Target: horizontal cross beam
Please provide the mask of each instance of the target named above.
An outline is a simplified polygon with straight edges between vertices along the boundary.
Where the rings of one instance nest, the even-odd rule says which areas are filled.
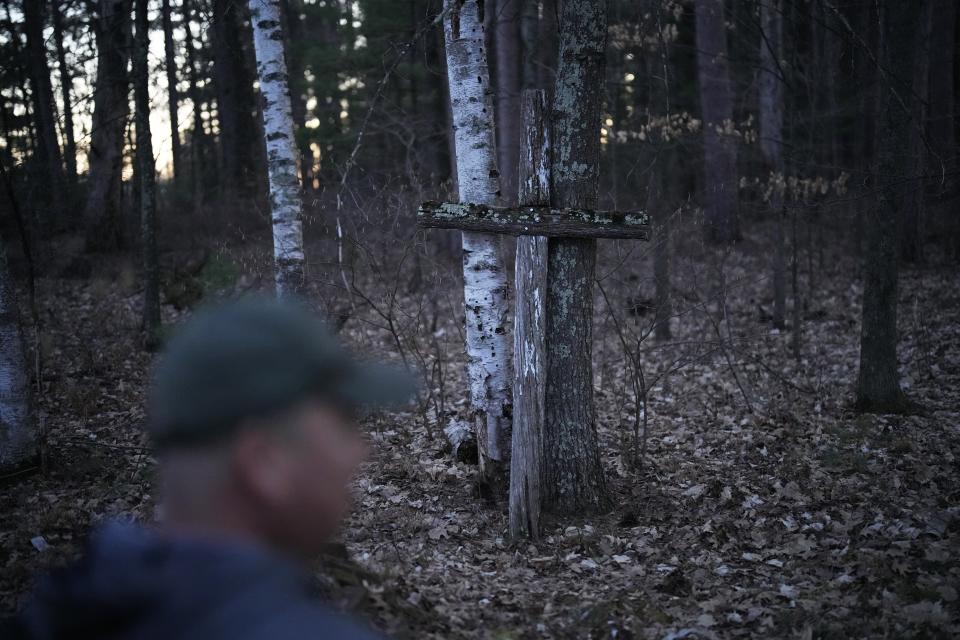
[[[633,239],[650,240],[650,216],[643,212],[594,211],[583,209],[560,209],[543,206],[498,207],[475,204],[424,202],[418,210],[417,223],[419,227],[455,229],[472,232],[482,232],[521,236],[525,235],[574,238]]]

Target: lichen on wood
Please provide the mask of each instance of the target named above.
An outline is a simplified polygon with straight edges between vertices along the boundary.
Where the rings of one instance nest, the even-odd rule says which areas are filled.
[[[548,205],[522,205],[518,207],[505,207],[491,206],[475,203],[445,203],[427,202],[422,204],[418,212],[418,225],[428,228],[452,228],[522,236],[529,235],[557,237],[628,239],[649,240],[650,216],[644,212],[594,211],[586,209],[566,208],[553,208]]]

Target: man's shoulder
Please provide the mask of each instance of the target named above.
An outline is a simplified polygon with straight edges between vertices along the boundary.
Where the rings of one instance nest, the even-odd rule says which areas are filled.
[[[320,640],[385,640],[383,635],[345,615],[328,608],[319,603],[304,601],[297,601],[273,610],[239,636],[243,640],[281,640],[305,638]]]

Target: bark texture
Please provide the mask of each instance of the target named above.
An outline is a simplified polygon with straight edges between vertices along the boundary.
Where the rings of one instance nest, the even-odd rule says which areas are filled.
[[[106,251],[118,249],[122,245],[121,214],[121,190],[124,132],[129,111],[129,80],[127,68],[131,42],[132,0],[99,0],[99,9],[95,21],[98,53],[97,74],[94,101],[94,109],[89,156],[88,192],[84,215],[87,249],[91,251]]]
[[[727,243],[739,239],[738,206],[737,150],[733,136],[726,133],[733,125],[733,105],[728,60],[727,38],[724,11],[724,0],[697,0],[695,9],[696,17],[696,37],[699,87],[704,137],[704,204],[707,239],[716,243]]]
[[[518,168],[521,140],[521,117],[520,102],[522,53],[521,34],[521,10],[522,0],[498,0],[495,21],[494,55],[496,60],[496,85],[495,116],[497,127],[497,136],[496,140],[501,181],[502,199],[508,204],[515,204],[517,200]]]
[[[649,239],[649,216],[643,212],[594,211],[585,209],[556,209],[546,205],[510,207],[501,207],[472,204],[424,202],[418,210],[418,225],[429,228],[454,228],[466,231],[475,231],[522,236],[537,235],[561,238]]]
[[[558,239],[549,242],[546,342],[549,346],[547,366],[546,413],[544,432],[544,507],[559,513],[572,514],[605,506],[609,502],[597,439],[593,401],[592,334],[593,290],[596,256],[596,240]],[[559,59],[553,96],[552,123],[553,145],[551,161],[551,200],[553,206],[594,209],[598,200],[600,111],[603,93],[607,22],[607,8],[605,0],[559,0]]]
[[[782,0],[772,0],[761,5],[761,23],[760,64],[758,88],[760,136],[760,144],[770,181],[769,209],[776,225],[775,242],[771,252],[773,263],[773,325],[780,330],[785,329],[786,297],[785,258],[786,253],[783,212],[783,192],[779,185],[785,177],[785,168],[783,156],[784,91],[782,57]]]
[[[906,196],[904,174],[913,123],[909,101],[921,12],[913,3],[890,3],[885,6],[882,19],[883,34],[880,57],[886,71],[878,89],[880,96],[880,109],[877,129],[875,178],[878,191],[876,207],[866,222],[866,243],[860,362],[856,403],[859,410],[870,412],[895,412],[907,409],[907,403],[900,387],[897,362],[898,250],[897,236],[898,218]]]
[[[514,341],[513,414],[509,509],[510,535],[515,538],[526,537],[538,539],[540,530],[543,430],[546,372],[545,311],[547,275],[548,240],[541,236],[520,237],[516,244]],[[538,205],[549,204],[550,169],[546,98],[543,91],[527,90],[522,97],[523,142],[520,157],[518,201],[523,204]]]
[[[298,164],[287,69],[285,59],[280,0],[250,0],[258,73],[263,104],[262,108],[266,147],[274,246],[275,284],[278,297],[294,295],[304,289],[304,260],[302,226],[302,195],[297,173]]]
[[[463,232],[462,237],[468,371],[472,405],[477,417],[481,461],[488,475],[497,475],[507,453],[511,410],[510,341],[508,335],[508,286],[505,270],[498,252],[498,237],[490,234]],[[485,49],[483,3],[476,0],[446,0],[444,24],[448,79],[456,153],[457,181],[460,202],[493,205],[501,205],[501,192],[494,140],[494,114]]]
[[[135,0],[135,42],[133,66],[135,90],[136,157],[138,173],[144,288],[143,311],[143,327],[147,349],[156,348],[160,343],[160,324],[159,265],[157,245],[156,214],[156,181],[150,122],[149,81],[149,33],[148,0]]]
[[[0,244],[0,470],[8,470],[29,462],[37,453],[37,435],[32,418],[31,388],[26,366],[26,358],[15,291],[8,266],[4,248]]]

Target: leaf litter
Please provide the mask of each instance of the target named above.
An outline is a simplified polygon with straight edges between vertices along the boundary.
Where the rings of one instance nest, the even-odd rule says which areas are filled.
[[[685,359],[685,365],[659,378],[647,397],[648,449],[640,467],[629,460],[635,406],[626,356],[600,301],[595,306],[598,433],[616,507],[605,514],[548,519],[538,543],[508,540],[505,504],[478,495],[475,467],[452,458],[441,432],[450,421],[467,419],[461,338],[456,325],[457,280],[436,279],[455,302],[435,309],[434,328],[423,328],[419,310],[437,289],[398,299],[398,318],[412,328],[403,340],[437,345],[423,360],[445,372],[434,393],[447,395],[444,415],[414,410],[368,417],[363,423],[375,454],[356,479],[356,510],[318,568],[318,585],[326,597],[399,638],[745,638],[956,637],[960,632],[960,401],[960,278],[955,270],[905,270],[901,279],[900,361],[911,397],[925,407],[917,416],[856,416],[849,408],[858,355],[860,289],[850,264],[838,259],[821,279],[815,307],[825,312],[803,326],[804,349],[799,363],[790,356],[787,335],[757,321],[754,301],[766,297],[763,259],[745,252],[726,263],[730,291],[724,312],[730,359],[701,345],[684,354],[682,346],[643,349],[640,360],[649,372],[660,373],[671,358]],[[142,433],[144,388],[150,357],[139,348],[139,297],[134,289],[109,283],[44,279],[38,282],[44,356],[38,412],[46,431],[46,471],[5,481],[0,490],[0,605],[9,612],[21,602],[36,573],[72,559],[89,527],[107,517],[155,518],[151,480],[154,461]],[[370,309],[360,310],[344,332],[362,352],[396,355],[393,339]],[[702,316],[718,309],[680,290],[675,343],[703,341],[712,330]],[[606,284],[615,297],[650,284],[649,278],[619,273]],[[164,321],[175,322],[179,312],[167,305]]]

